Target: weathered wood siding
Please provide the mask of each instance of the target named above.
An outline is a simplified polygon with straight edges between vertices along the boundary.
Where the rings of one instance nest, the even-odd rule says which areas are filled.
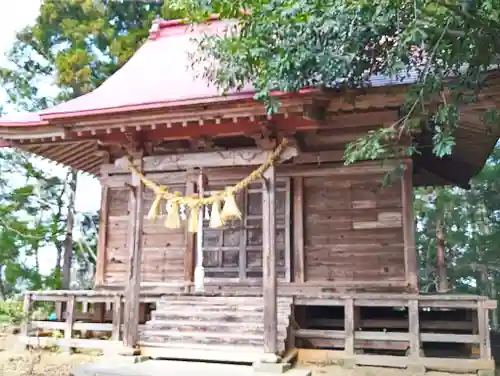
[[[99,231],[107,231],[105,250],[104,284],[123,284],[126,276],[128,259],[127,237],[128,231],[128,212],[129,190],[126,186],[121,187],[110,187],[108,201],[108,215],[107,228]]]
[[[184,277],[184,255],[186,242],[184,226],[178,229],[169,229],[164,226],[166,218],[166,203],[164,203],[160,209],[160,214],[154,222],[144,218],[141,280],[144,282],[172,282],[177,281],[182,282]],[[151,190],[146,189],[144,197],[144,215],[146,218],[154,199],[154,194]],[[185,190],[185,184],[168,185],[171,189],[184,194]],[[162,181],[154,180],[160,183]]]
[[[306,281],[358,281],[405,280],[405,272],[401,198],[401,185],[399,180],[388,187],[381,187],[383,173],[376,174],[310,177],[304,178],[304,241]]]
[[[142,242],[141,282],[153,283],[170,282],[182,282],[184,277],[184,254],[186,241],[184,228],[174,230],[165,228],[166,210],[165,203],[161,207],[159,216],[154,223],[146,218],[154,198],[154,194],[150,189],[146,188],[143,195],[144,203],[144,216]],[[107,178],[111,186],[109,193],[109,203],[107,228],[101,231],[107,231],[105,251],[104,285],[123,285],[126,279],[128,256],[128,249],[127,245],[129,228],[128,214],[129,188],[124,184],[130,179],[126,176],[121,175],[111,176]],[[147,177],[174,190],[184,194],[186,185],[187,174],[182,172],[148,174]]]
[[[398,181],[387,187],[382,187],[383,172],[372,166],[366,172],[356,165],[350,174],[350,167],[339,165],[338,169],[334,167],[313,166],[309,169],[288,167],[278,174],[277,210],[278,276],[283,281],[329,284],[338,282],[365,285],[375,282],[405,281],[406,264],[404,250],[401,185]],[[235,282],[258,282],[262,274],[262,199],[260,182],[256,182],[238,196],[243,221],[234,221],[219,229],[205,228],[203,234],[205,276],[223,285]],[[185,270],[187,241],[185,225],[180,229],[172,230],[164,228],[166,209],[164,204],[155,223],[144,218],[141,280],[144,284],[181,283],[185,280]],[[128,216],[128,199],[129,189],[124,183],[130,180],[123,175],[109,176],[109,202],[104,281],[105,285],[121,285],[126,279]],[[249,170],[230,170],[208,169],[208,190],[219,189],[246,176]],[[152,180],[184,194],[188,178],[187,172],[158,172],[146,175]],[[153,191],[145,189],[144,217],[149,212],[153,199]],[[300,207],[303,212],[302,225],[298,227],[292,218]],[[298,236],[300,227],[304,233]]]

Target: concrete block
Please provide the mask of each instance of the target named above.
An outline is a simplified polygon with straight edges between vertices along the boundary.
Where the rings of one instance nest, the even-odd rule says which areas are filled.
[[[133,348],[127,347],[121,347],[117,352],[118,355],[125,356],[137,356],[141,354],[140,349]]]
[[[409,376],[424,376],[426,372],[426,368],[423,364],[419,364],[418,363],[414,364],[410,364],[407,366],[405,374]]]
[[[356,359],[354,358],[344,358],[339,360],[339,364],[342,368],[347,369],[351,369],[355,368],[356,364]]]
[[[257,362],[253,364],[253,368],[254,372],[261,373],[274,373],[279,374],[283,373],[287,371],[292,367],[289,363],[277,363],[261,362]]]
[[[479,370],[477,373],[478,376],[495,376],[495,372],[492,368],[491,370],[487,369],[489,370]]]

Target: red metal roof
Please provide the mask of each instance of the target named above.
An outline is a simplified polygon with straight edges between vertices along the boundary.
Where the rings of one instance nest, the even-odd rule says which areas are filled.
[[[215,87],[198,76],[203,73],[203,67],[193,69],[189,53],[196,51],[196,43],[191,39],[206,34],[222,33],[231,23],[227,21],[214,20],[208,23],[195,26],[185,24],[180,21],[157,21],[151,29],[150,37],[124,66],[93,91],[77,98],[42,111],[37,114],[28,114],[26,120],[15,121],[10,118],[0,118],[0,126],[27,126],[44,125],[48,120],[149,109],[253,98],[254,89],[249,86],[238,92],[230,92],[225,96]]]

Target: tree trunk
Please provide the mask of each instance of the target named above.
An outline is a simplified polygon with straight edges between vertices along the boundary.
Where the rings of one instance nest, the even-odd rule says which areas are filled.
[[[0,265],[0,300],[4,301],[6,298],[6,291],[4,283],[3,275],[4,265]]]
[[[62,282],[62,289],[69,289],[71,280],[71,271],[73,252],[73,234],[75,214],[75,201],[77,181],[77,172],[73,171],[70,175],[68,183],[69,187],[68,194],[68,207],[66,229],[66,235],[63,244],[63,259]]]
[[[443,224],[442,226],[442,221],[438,219],[436,225],[437,248],[436,253],[436,265],[438,281],[438,292],[444,293],[449,291],[449,287],[448,283],[447,272],[445,257],[445,232]]]

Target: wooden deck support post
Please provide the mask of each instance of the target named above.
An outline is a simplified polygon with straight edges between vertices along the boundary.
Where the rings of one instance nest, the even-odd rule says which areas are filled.
[[[29,332],[30,315],[31,313],[32,298],[31,294],[27,292],[24,295],[23,307],[23,311],[22,324],[20,330],[21,335],[26,336],[28,336]]]
[[[263,287],[264,309],[264,352],[270,354],[277,354],[277,289],[276,266],[276,221],[275,217],[276,209],[276,184],[275,167],[271,166],[265,172],[263,178],[264,178],[262,199],[263,207]]]
[[[420,350],[421,346],[420,335],[419,310],[419,302],[415,299],[411,299],[408,306],[409,330],[410,341],[409,352],[409,356],[414,359],[420,357]]]
[[[122,314],[122,298],[121,294],[115,296],[113,304],[113,312],[112,323],[113,327],[112,332],[112,340],[116,341],[120,341],[121,337]]]
[[[403,222],[404,254],[405,264],[405,275],[408,286],[412,293],[418,293],[419,289],[418,282],[417,257],[415,235],[415,220],[413,210],[413,164],[411,158],[403,161],[405,168],[401,183],[402,200]]]
[[[345,334],[345,340],[344,351],[347,356],[353,356],[355,353],[355,331],[356,329],[354,324],[355,322],[355,311],[354,302],[353,298],[347,298],[345,301],[344,324]]]
[[[70,295],[66,304],[66,326],[64,332],[64,339],[69,342],[72,339],[74,322],[75,322],[76,300],[76,295]],[[70,353],[74,350],[70,347],[68,347],[63,350]]]
[[[128,245],[129,249],[128,270],[125,292],[125,309],[123,342],[126,347],[135,347],[138,340],[138,333],[139,317],[141,269],[143,218],[143,185],[139,177],[132,173],[131,178],[131,186],[129,204],[129,230]],[[134,164],[140,172],[143,168],[143,159],[141,154],[138,158],[134,158]]]

